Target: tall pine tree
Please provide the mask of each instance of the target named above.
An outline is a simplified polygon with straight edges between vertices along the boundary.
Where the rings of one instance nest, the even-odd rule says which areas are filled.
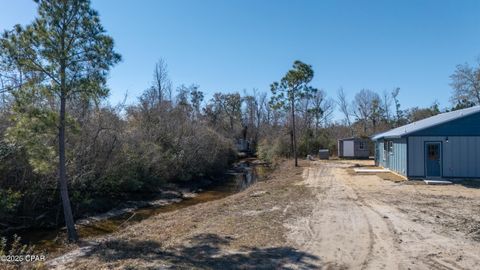
[[[45,125],[54,125],[58,140],[56,155],[58,163],[58,180],[69,241],[77,241],[78,237],[75,228],[68,190],[68,185],[66,167],[66,131],[68,115],[67,108],[69,102],[75,99],[80,99],[87,103],[98,100],[108,95],[108,90],[106,86],[106,77],[109,69],[121,59],[120,55],[115,52],[113,39],[107,35],[100,22],[98,13],[92,9],[88,0],[36,0],[38,7],[38,15],[34,22],[24,27],[16,26],[13,31],[6,31],[0,41],[0,54],[4,61],[10,63],[19,69],[22,74],[28,74],[20,84],[15,87],[20,91],[34,91],[41,89],[35,93],[50,103],[56,116],[48,116]],[[17,121],[15,126],[24,128],[27,118],[22,118],[22,121]],[[43,117],[36,120],[41,122]]]
[[[311,98],[317,91],[317,89],[310,86],[309,84],[313,78],[314,72],[311,66],[298,60],[293,63],[293,68],[287,72],[280,82],[275,82],[271,84],[272,97],[270,103],[271,106],[275,108],[279,108],[283,107],[288,110],[290,110],[291,115],[292,149],[295,161],[295,166],[298,166],[296,134],[295,119],[295,113],[296,103],[302,98]]]

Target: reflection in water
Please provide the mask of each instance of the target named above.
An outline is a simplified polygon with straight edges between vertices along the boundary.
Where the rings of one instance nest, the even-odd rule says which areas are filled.
[[[77,225],[79,236],[83,239],[108,234],[134,223],[138,222],[154,215],[181,209],[196,204],[220,199],[243,190],[265,176],[268,172],[268,167],[257,165],[250,166],[250,163],[244,162],[238,164],[234,171],[228,173],[223,181],[216,182],[207,188],[208,190],[200,192],[194,197],[186,198],[179,202],[166,205],[141,208],[135,210],[121,215],[97,221],[84,225]],[[16,232],[21,237],[23,242],[35,245],[36,249],[51,252],[58,251],[64,244],[66,233],[64,229],[33,229]]]

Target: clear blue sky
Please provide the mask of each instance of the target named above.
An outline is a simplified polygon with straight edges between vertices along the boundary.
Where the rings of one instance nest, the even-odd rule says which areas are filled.
[[[268,92],[270,82],[280,79],[289,68],[294,60],[298,59],[312,65],[316,73],[313,85],[325,89],[332,98],[341,85],[351,99],[356,91],[367,88],[378,91],[391,90],[397,86],[401,88],[400,101],[404,107],[417,106],[428,106],[437,99],[443,107],[448,106],[451,92],[449,77],[457,64],[468,62],[473,63],[480,54],[480,1],[441,1],[368,1],[354,0],[350,1],[222,0],[171,0],[167,1],[151,0],[132,1],[92,0],[92,6],[99,11],[103,25],[116,42],[116,49],[123,55],[123,61],[112,70],[108,83],[111,89],[111,103],[119,102],[128,89],[129,102],[134,102],[139,94],[151,84],[154,63],[161,57],[167,60],[174,85],[196,83],[209,96],[216,91],[228,92],[256,88]],[[18,23],[24,24],[30,22],[35,15],[35,4],[29,0],[1,0],[0,17],[0,29],[7,29]]]

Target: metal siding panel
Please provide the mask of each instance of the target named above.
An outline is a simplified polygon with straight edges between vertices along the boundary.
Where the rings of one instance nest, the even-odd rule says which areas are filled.
[[[377,143],[378,147],[378,166],[382,166],[382,158],[383,144],[381,143]]]
[[[401,167],[400,165],[402,153],[401,150],[401,145],[396,140],[395,145],[395,151],[396,149],[395,156],[395,168],[396,172],[401,172]]]
[[[452,158],[450,165],[451,176],[453,177],[454,175],[458,174],[457,169],[460,161],[459,159],[460,153],[460,149],[458,145],[460,144],[460,142],[459,138],[449,138],[449,144],[451,145],[452,149],[452,154],[451,158]]]
[[[454,159],[452,171],[452,176],[459,175],[460,175],[461,161],[461,138],[455,138],[454,144],[452,144],[452,146],[455,150],[454,149],[455,152],[453,156]]]
[[[467,158],[466,160],[467,153],[467,149],[468,147],[467,142],[465,137],[461,137],[460,139],[461,143],[459,157],[460,164],[459,165],[459,174],[457,174],[461,177],[465,177],[466,175],[467,163],[466,165]]]
[[[381,146],[382,148],[381,147],[382,155],[381,153],[382,159],[382,166],[385,167],[386,167],[386,159],[385,152],[383,150],[385,146],[385,142],[382,142]]]
[[[472,144],[471,149],[472,153],[470,162],[471,164],[472,172],[472,177],[474,177],[480,175],[480,173],[478,173],[479,161],[479,155],[477,150],[480,141],[478,137],[472,137]]]
[[[468,173],[468,177],[474,177],[475,175],[475,154],[474,147],[472,150],[472,148],[475,144],[475,138],[473,137],[468,137],[468,152],[467,161],[468,167],[467,171]]]
[[[477,149],[476,153],[476,157],[474,161],[476,170],[475,174],[476,176],[480,176],[480,137],[476,137],[476,149]]]
[[[478,174],[476,174],[476,159],[477,161],[476,155],[477,157],[476,150],[476,145],[477,141],[476,137],[469,137],[469,161],[468,159],[469,165],[469,173],[470,177],[473,177]]]
[[[446,136],[431,136],[415,137],[409,137],[409,152],[408,150],[409,160],[408,167],[410,176],[420,176],[424,175],[424,143],[427,141],[442,141],[442,171],[444,177],[463,178],[463,177],[480,178],[480,136],[471,137],[473,136],[449,136],[449,143],[445,141]]]
[[[395,159],[396,170],[397,172],[401,172],[401,164],[400,166],[401,161],[402,151],[400,142],[395,142],[396,149],[397,153]]]
[[[384,153],[383,148],[384,150],[384,145],[383,141],[382,141],[378,143],[379,147],[379,162],[380,166],[385,167],[384,158]]]
[[[402,142],[402,157],[400,165],[402,169],[401,170],[403,175],[407,175],[407,139],[403,139]]]
[[[471,165],[474,163],[475,163],[475,150],[474,145],[475,147],[475,141],[476,141],[474,137],[468,137],[468,145],[469,143],[468,152],[468,165],[469,163],[468,169],[468,173],[469,177],[474,177],[475,175],[475,166]]]
[[[423,147],[422,145],[423,143],[420,137],[409,137],[410,142],[409,145],[409,162],[408,166],[410,169],[410,175],[415,176],[420,176],[424,175],[423,162],[424,164],[423,159],[419,158],[423,156]]]
[[[455,175],[462,176],[463,170],[463,160],[462,153],[464,150],[464,139],[462,138],[458,138],[456,158],[457,162],[456,170]]]
[[[394,141],[394,168],[396,172],[400,172],[400,167],[401,153],[401,149],[398,141]]]
[[[382,154],[381,149],[382,143],[380,142],[376,142],[376,144],[379,150],[378,153],[378,165],[381,166],[382,166]]]
[[[463,154],[461,155],[462,159],[462,172],[461,176],[466,177],[468,177],[468,173],[469,161],[468,156],[469,158],[469,153],[468,151],[469,147],[468,143],[468,139],[469,138],[465,137],[463,139],[463,146],[462,144]]]
[[[424,175],[424,162],[422,158],[424,149],[423,148],[421,139],[417,137],[413,137],[415,140],[414,147],[414,151],[412,151],[413,158],[412,159],[415,165],[415,170],[414,174],[415,176],[419,176]]]
[[[403,138],[405,139],[402,139],[400,147],[402,152],[401,158],[400,161],[400,168],[401,174],[406,175],[407,175],[407,139]]]
[[[452,140],[454,141],[457,139],[455,138],[450,138],[449,141],[449,143],[447,143],[449,151],[448,152],[448,156],[445,160],[445,166],[447,166],[448,170],[448,174],[446,174],[450,177],[454,175],[454,166],[453,166],[456,161],[455,157],[456,149],[457,148],[453,147]]]
[[[383,167],[386,167],[386,162],[385,158],[386,159],[384,150],[383,150],[385,146],[384,147],[385,142],[382,142],[381,147],[381,158],[382,156],[381,162]]]
[[[461,177],[465,177],[469,174],[467,172],[468,170],[468,161],[467,157],[468,153],[468,142],[466,137],[462,137],[461,140],[461,150],[460,161],[461,165],[459,175]]]
[[[476,145],[478,142],[477,138],[475,137],[470,137],[471,141],[471,145],[470,148],[471,154],[470,156],[471,160],[469,160],[470,167],[471,169],[470,174],[471,172],[471,177],[475,177],[477,175],[476,171],[478,158],[477,157],[476,149]]]
[[[462,145],[462,138],[456,138],[455,143],[451,146],[455,148],[454,160],[453,173],[453,175],[451,176],[458,175],[458,177],[461,173],[462,165],[461,159]]]
[[[465,138],[466,148],[466,153],[467,153],[464,158],[465,162],[465,176],[468,177],[472,177],[474,176],[473,172],[472,163],[474,159],[472,148],[473,144],[472,143],[472,137],[467,137]]]
[[[423,172],[419,170],[418,157],[418,138],[414,137],[410,137],[412,140],[412,147],[409,152],[411,156],[410,157],[410,164],[409,164],[412,168],[412,175],[416,175],[415,176],[423,174]]]
[[[475,141],[476,149],[475,154],[476,154],[474,162],[475,164],[475,175],[478,176],[480,175],[480,137],[476,137],[476,143]]]
[[[396,146],[395,144],[392,145],[393,149],[393,153],[391,152],[388,153],[389,157],[389,162],[388,166],[390,170],[391,169],[395,171],[395,166],[396,168],[395,163],[396,159],[395,158],[395,154],[398,152],[395,150]]]
[[[398,162],[400,153],[398,147],[398,145],[396,141],[394,141],[393,144],[394,150],[392,159],[393,159],[393,166],[394,171],[398,172]]]
[[[393,153],[391,153],[391,160],[392,160],[390,168],[397,172],[397,158],[399,153],[398,152],[398,147],[395,141],[393,143]]]
[[[467,155],[464,157],[466,158],[465,162],[466,166],[466,170],[465,172],[468,177],[474,177],[472,165],[470,164],[473,158],[473,153],[471,150],[471,146],[475,145],[472,143],[473,141],[471,137],[467,137],[466,140],[467,147],[466,148]]]
[[[446,141],[443,145],[443,166],[442,168],[444,177],[449,177],[452,175],[452,171],[451,166],[453,159],[453,147],[450,146],[453,144],[449,143],[446,143]]]
[[[399,170],[401,174],[405,174],[404,169],[404,164],[403,166],[404,162],[403,163],[404,159],[404,154],[403,141],[399,146],[400,152],[399,159],[400,157],[399,164]]]
[[[376,152],[375,157],[378,163],[378,166],[381,166],[381,156],[380,147],[381,143],[377,141],[376,140],[375,144],[378,150],[378,152]]]
[[[415,139],[412,137],[408,137],[408,175],[414,175],[415,167],[414,168],[415,163],[414,162],[413,155]]]
[[[415,167],[414,159],[413,156],[415,140],[413,137],[408,137],[408,167],[407,165],[409,172],[408,170],[408,175],[414,175]]]
[[[405,175],[406,173],[406,168],[405,164],[406,158],[406,151],[405,146],[406,148],[406,142],[403,138],[400,146],[401,150],[400,163],[399,161],[400,169],[401,173]]]
[[[390,169],[394,171],[403,175],[406,175],[406,140],[407,139],[403,138],[401,139],[393,140],[393,155],[391,155],[391,161],[389,169]]]

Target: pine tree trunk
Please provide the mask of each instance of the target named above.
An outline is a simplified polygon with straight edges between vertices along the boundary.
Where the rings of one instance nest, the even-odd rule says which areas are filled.
[[[290,148],[291,148],[289,153],[288,154],[288,158],[294,157],[293,156],[294,148],[293,131],[292,124],[290,124],[289,136],[290,138]]]
[[[295,99],[291,100],[291,106],[292,122],[293,148],[293,152],[295,163],[295,167],[298,167],[297,148],[296,134],[295,119],[295,111],[294,106],[295,108],[294,100]]]
[[[68,241],[75,242],[79,239],[76,231],[69,197],[67,181],[66,176],[66,169],[65,146],[65,130],[66,122],[65,124],[66,107],[65,74],[65,70],[62,66],[61,77],[61,85],[60,104],[59,135],[59,177],[59,181],[60,193],[63,206],[65,222],[67,229],[68,237]]]

